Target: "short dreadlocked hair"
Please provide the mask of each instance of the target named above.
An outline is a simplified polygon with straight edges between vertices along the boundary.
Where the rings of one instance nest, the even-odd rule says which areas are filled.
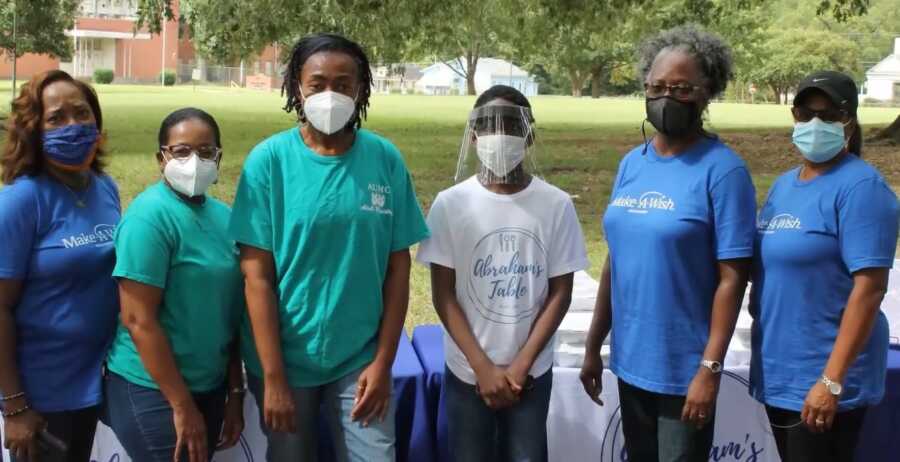
[[[299,89],[299,82],[303,66],[310,56],[320,52],[334,52],[343,53],[354,59],[358,65],[359,83],[359,89],[356,101],[357,109],[352,123],[355,129],[361,128],[362,120],[366,119],[373,80],[368,57],[360,45],[340,35],[327,33],[321,33],[304,37],[297,42],[292,51],[290,60],[285,72],[281,95],[287,95],[286,103],[283,109],[287,112],[296,112],[302,123],[306,121]]]
[[[711,98],[715,98],[725,90],[729,81],[733,78],[733,61],[731,49],[720,37],[705,31],[694,25],[684,25],[665,30],[643,42],[639,49],[637,70],[641,80],[645,81],[655,60],[661,53],[671,51],[679,51],[687,54],[695,59],[702,74],[706,81],[706,87]]]

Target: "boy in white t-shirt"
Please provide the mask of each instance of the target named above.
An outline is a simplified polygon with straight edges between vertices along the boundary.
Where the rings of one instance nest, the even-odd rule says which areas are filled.
[[[438,194],[427,218],[432,237],[421,244],[416,260],[431,267],[434,304],[448,334],[444,338],[447,367],[444,385],[450,451],[453,461],[547,461],[546,421],[552,383],[553,337],[571,302],[573,273],[589,266],[580,225],[570,195],[534,176],[534,121],[528,100],[518,91],[508,86],[494,86],[479,97],[468,123],[461,150],[456,185]]]

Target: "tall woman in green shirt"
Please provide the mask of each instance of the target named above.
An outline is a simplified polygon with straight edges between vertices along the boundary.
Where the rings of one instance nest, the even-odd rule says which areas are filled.
[[[229,231],[241,247],[241,266],[246,279],[246,296],[253,334],[244,346],[249,385],[259,403],[263,428],[268,438],[268,461],[316,461],[317,409],[325,407],[339,461],[385,462],[394,460],[394,425],[391,397],[391,369],[408,304],[410,261],[409,247],[429,235],[407,170],[399,152],[388,140],[360,127],[366,113],[372,80],[366,55],[357,44],[337,35],[322,34],[301,39],[294,48],[285,78],[286,110],[297,113],[301,124],[270,137],[254,148],[245,163],[235,200]]]
[[[118,279],[121,304],[120,324],[108,358],[108,371],[105,381],[105,417],[133,461],[176,461],[207,462],[218,447],[234,446],[243,428],[243,380],[236,339],[244,307],[242,281],[236,248],[226,232],[231,210],[224,204],[204,193],[216,179],[222,150],[219,129],[213,117],[199,109],[185,108],[168,115],[160,127],[157,159],[164,178],[140,194],[132,203],[115,234],[117,262],[113,275]]]

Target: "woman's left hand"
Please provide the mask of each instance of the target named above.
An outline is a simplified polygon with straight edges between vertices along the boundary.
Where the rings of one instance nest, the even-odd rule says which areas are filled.
[[[244,394],[231,393],[228,397],[225,408],[222,430],[217,449],[227,449],[237,445],[244,428],[243,408]]]
[[[692,423],[699,428],[704,427],[709,421],[713,417],[712,413],[715,412],[715,403],[718,391],[720,380],[720,375],[714,373],[706,367],[701,367],[693,379],[689,387],[682,413],[682,422]]]
[[[831,429],[838,409],[839,397],[831,393],[821,381],[817,381],[807,394],[801,414],[801,419],[810,431],[816,433],[822,433]]]
[[[391,369],[375,361],[363,370],[358,379],[354,408],[351,412],[351,421],[361,421],[364,428],[371,422],[375,420],[383,421],[390,409],[391,391],[392,387],[391,380]]]

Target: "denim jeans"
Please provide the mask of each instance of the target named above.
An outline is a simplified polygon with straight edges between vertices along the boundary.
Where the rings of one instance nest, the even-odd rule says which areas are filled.
[[[449,448],[452,461],[464,462],[481,461],[516,462],[545,462],[548,458],[546,425],[552,386],[552,370],[534,380],[534,387],[522,393],[519,403],[509,408],[496,411],[487,407],[474,386],[464,382],[454,375],[449,369],[445,369],[443,389],[447,415]]]
[[[782,462],[848,462],[853,460],[867,408],[861,408],[839,413],[835,417],[832,429],[823,433],[813,433],[803,424],[798,424],[801,420],[801,413],[768,406],[766,408],[779,454]]]
[[[318,462],[319,424],[320,408],[324,415],[334,447],[335,459],[339,462],[394,462],[396,450],[395,425],[395,406],[392,399],[386,418],[382,421],[372,420],[366,428],[359,422],[351,421],[350,414],[353,408],[360,369],[334,382],[316,387],[302,388],[293,388],[292,393],[296,411],[295,421],[296,433],[270,432],[265,426],[263,413],[264,407],[264,383],[260,378],[248,373],[248,385],[257,402],[260,413],[260,426],[267,437],[268,445],[266,456],[267,462]]]
[[[654,393],[632,386],[619,379],[618,384],[623,433],[629,462],[704,462],[708,460],[713,440],[715,423],[713,410],[710,420],[699,430],[695,425],[681,421],[682,410],[687,397]]]
[[[67,445],[66,455],[57,454],[52,450],[45,452],[38,446],[39,455],[38,460],[42,462],[90,462],[92,447],[99,414],[99,407],[95,406],[86,409],[48,413],[40,413],[47,423],[47,431]],[[10,462],[29,462],[18,459],[11,455]]]
[[[137,385],[112,372],[107,372],[104,382],[105,401],[103,412],[103,421],[109,425],[132,460],[143,462],[173,462],[177,437],[173,419],[173,410],[163,394],[158,390]],[[212,460],[221,431],[224,415],[226,394],[224,386],[213,392],[192,394],[195,404],[204,417],[207,430],[208,458]],[[189,456],[184,449],[178,460],[187,461]]]

